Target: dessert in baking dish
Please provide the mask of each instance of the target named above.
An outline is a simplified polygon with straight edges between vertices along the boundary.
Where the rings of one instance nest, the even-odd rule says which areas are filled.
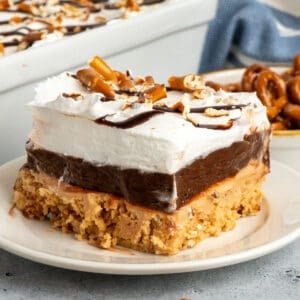
[[[65,73],[42,82],[37,86],[35,100],[30,103],[33,113],[33,128],[26,146],[27,162],[21,169],[15,185],[14,202],[26,217],[51,221],[55,227],[65,232],[73,232],[77,238],[103,248],[109,248],[117,245],[157,254],[172,255],[185,248],[192,247],[205,238],[233,228],[237,219],[258,212],[262,198],[261,185],[269,171],[269,146],[270,128],[265,109],[254,93],[229,93],[222,91],[217,92],[205,85],[203,77],[196,75],[169,78],[167,87],[156,82],[151,76],[135,77],[128,71],[124,73],[112,70],[100,57],[94,57],[87,68],[78,70],[76,74]]]
[[[134,13],[144,10],[146,6],[152,6],[157,3],[163,2],[164,0],[99,0],[22,0],[18,1],[0,0],[0,56],[7,55],[26,49],[44,44],[91,29],[105,25],[109,22],[122,18],[126,18]]]

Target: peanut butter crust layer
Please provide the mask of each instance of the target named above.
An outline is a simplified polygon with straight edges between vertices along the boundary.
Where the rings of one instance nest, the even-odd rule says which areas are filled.
[[[246,136],[243,141],[234,143],[229,147],[218,150],[208,155],[207,157],[198,159],[191,164],[180,170],[174,174],[150,173],[135,169],[121,169],[116,166],[98,166],[81,159],[52,152],[42,149],[38,149],[28,146],[27,151],[28,159],[26,167],[36,171],[45,173],[52,177],[62,180],[67,183],[83,188],[109,193],[126,198],[128,202],[142,206],[162,211],[169,212],[174,207],[179,208],[185,204],[189,199],[205,190],[216,183],[230,177],[234,176],[252,160],[255,159],[261,161],[268,167],[269,165],[269,154],[267,149],[269,136],[269,131],[263,131]],[[171,199],[174,195],[174,188],[177,193],[176,203],[169,201],[163,201],[160,199]]]
[[[78,240],[87,240],[89,244],[102,248],[110,248],[118,245],[146,252],[165,255],[172,255],[183,249],[193,247],[200,241],[211,236],[217,236],[223,231],[227,231],[234,228],[238,218],[254,214],[259,211],[262,198],[261,185],[268,171],[266,164],[257,160],[251,160],[245,167],[238,171],[236,175],[221,181],[195,196],[179,209],[171,214],[131,204],[126,199],[111,194],[84,189],[58,181],[55,177],[24,167],[20,172],[15,187],[14,197],[16,206],[22,211],[25,216],[33,219],[48,220],[57,228],[65,232],[73,232]]]

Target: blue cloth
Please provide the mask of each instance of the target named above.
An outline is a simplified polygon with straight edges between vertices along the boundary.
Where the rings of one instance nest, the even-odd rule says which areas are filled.
[[[227,66],[234,67],[241,67],[258,61],[269,64],[290,63],[295,54],[300,52],[300,1],[296,0],[293,4],[299,7],[299,11],[294,14],[286,12],[264,4],[255,0],[219,0],[216,18],[211,23],[208,30],[205,47],[202,56],[200,68],[200,72],[205,72],[213,70],[221,69]]]

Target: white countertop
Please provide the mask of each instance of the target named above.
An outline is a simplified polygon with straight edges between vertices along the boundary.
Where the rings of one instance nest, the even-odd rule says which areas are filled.
[[[280,300],[284,299],[293,300],[300,299],[300,239],[285,248],[272,254],[246,263],[219,269],[190,273],[170,275],[148,276],[120,276],[86,273],[64,270],[35,263],[15,256],[0,249],[0,299],[81,299],[160,299],[164,300],[197,299],[203,300],[208,299],[220,300],[229,299],[265,299]]]

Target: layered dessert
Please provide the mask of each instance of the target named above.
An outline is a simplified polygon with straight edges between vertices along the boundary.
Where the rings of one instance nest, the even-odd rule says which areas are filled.
[[[33,47],[39,46],[88,30],[108,24],[110,22],[129,17],[143,10],[151,8],[156,4],[165,1],[163,0],[64,0],[0,0],[0,57]]]
[[[204,78],[198,75],[170,76],[167,86],[157,83],[152,76],[134,77],[130,71],[122,72],[113,70],[100,57],[94,57],[87,68],[50,78],[37,86],[35,99],[30,104],[33,114],[33,127],[26,146],[27,162],[21,169],[15,185],[14,202],[26,217],[51,221],[54,226],[65,232],[73,232],[78,240],[87,240],[90,244],[103,248],[110,248],[117,245],[155,254],[172,255],[183,249],[195,246],[200,241],[206,238],[234,228],[238,218],[258,213],[262,199],[261,186],[269,169],[269,150],[270,128],[265,108],[254,93],[232,93],[217,91],[205,86]]]

